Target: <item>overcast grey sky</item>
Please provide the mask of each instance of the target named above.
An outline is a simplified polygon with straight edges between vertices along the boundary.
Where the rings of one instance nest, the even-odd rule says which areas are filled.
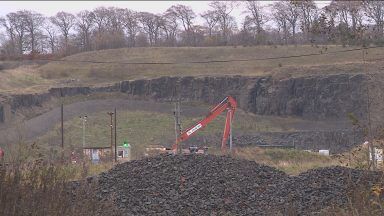
[[[206,10],[210,8],[208,5],[210,1],[0,1],[0,16],[3,16],[10,12],[14,12],[18,10],[32,10],[43,14],[46,16],[51,16],[55,14],[60,11],[64,11],[72,13],[76,13],[82,10],[92,10],[99,6],[103,6],[107,7],[112,6],[123,8],[128,8],[137,11],[144,11],[154,13],[162,13],[171,6],[177,4],[181,4],[190,6],[197,14],[199,14]],[[244,10],[244,4],[241,4],[238,8],[233,11],[232,15],[238,18],[244,16],[241,14]],[[315,1],[320,8],[326,5],[331,1]],[[268,4],[272,3],[272,1],[260,1],[264,4]]]

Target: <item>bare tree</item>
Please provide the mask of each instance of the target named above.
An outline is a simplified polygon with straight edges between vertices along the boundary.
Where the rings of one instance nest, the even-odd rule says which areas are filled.
[[[333,0],[329,6],[325,10],[331,15],[333,20],[335,20],[335,34],[342,43],[350,42],[354,42],[358,41],[358,39],[362,37],[363,23],[362,2],[358,1],[337,1]]]
[[[140,12],[139,14],[139,18],[142,25],[142,28],[148,36],[149,41],[151,46],[155,45],[157,42],[159,34],[160,26],[161,28],[160,16],[147,12]]]
[[[242,25],[240,33],[240,40],[243,45],[252,44],[253,44],[254,40],[255,30],[254,22],[252,17],[248,15],[246,15],[243,22],[242,21]]]
[[[25,14],[24,16],[25,11],[18,11],[15,13],[11,13],[7,14],[7,18],[9,21],[9,22],[13,27],[15,34],[16,38],[17,50],[18,54],[22,55],[25,50],[26,42],[27,44],[26,38],[27,40],[26,34],[27,30],[26,29]]]
[[[276,23],[278,27],[278,30],[279,34],[282,30],[283,32],[283,39],[285,44],[288,44],[288,33],[289,29],[287,17],[287,14],[285,10],[284,3],[282,2],[277,2],[272,5],[272,14],[273,18]]]
[[[286,12],[286,18],[290,24],[292,31],[292,39],[294,44],[296,44],[296,28],[298,23],[299,15],[300,17],[300,12],[298,4],[296,1],[289,1],[291,2],[287,2],[283,5],[285,5],[284,9]]]
[[[7,15],[7,19],[2,17],[0,19],[0,25],[4,27],[7,35],[8,37],[8,42],[9,46],[7,50],[8,50],[8,54],[12,55],[16,54],[16,37],[14,28],[14,23],[11,22],[8,18],[8,16]]]
[[[108,15],[109,17],[109,12],[107,8],[103,7],[99,7],[93,10],[93,12],[95,17],[95,21],[97,28],[98,32],[100,33],[102,32],[107,28],[109,20]]]
[[[166,12],[169,15],[173,15],[173,16],[178,18],[184,28],[185,33],[186,31],[187,39],[187,44],[191,45],[195,45],[194,31],[193,28],[193,20],[196,16],[196,15],[192,9],[188,6],[178,4],[178,5],[171,6]]]
[[[87,10],[83,10],[85,11],[81,11],[75,16],[77,17],[76,26],[80,35],[82,43],[84,47],[84,50],[88,51],[91,50],[91,46],[90,37],[92,28],[94,24],[94,20],[95,18],[94,13]]]
[[[50,45],[51,53],[54,54],[56,52],[57,48],[58,39],[57,38],[57,30],[53,24],[49,22],[47,22],[44,27],[44,29],[46,33],[46,38],[47,36],[49,47]]]
[[[219,18],[218,20],[217,14],[214,11],[210,10],[206,10],[208,11],[203,12],[200,16],[205,20],[206,26],[208,30],[208,34],[211,39],[212,35],[213,30],[218,22]]]
[[[300,13],[298,2],[294,1],[283,1],[281,2],[277,2],[273,4],[273,15],[275,19],[275,20],[280,27],[281,28],[283,28],[285,40],[287,40],[288,34],[287,29],[288,31],[288,27],[287,24],[289,24],[289,26],[292,31],[292,41],[295,45],[296,41],[296,28],[297,26]]]
[[[107,15],[109,22],[109,29],[112,34],[121,33],[123,32],[124,24],[125,21],[124,20],[125,10],[120,8],[113,7],[109,7],[108,10],[108,17]]]
[[[64,39],[65,47],[65,51],[67,55],[68,53],[68,43],[69,33],[71,29],[74,25],[75,23],[75,19],[76,19],[74,15],[66,12],[58,12],[56,15],[50,18],[51,22],[58,27],[63,35]]]
[[[375,22],[376,28],[376,36],[378,39],[383,37],[384,31],[383,33],[384,27],[384,2],[382,1],[364,1],[364,10],[367,17]]]
[[[42,33],[41,34],[42,27],[45,21],[45,17],[42,14],[31,11],[23,11],[23,15],[25,23],[26,31],[28,35],[29,39],[29,43],[31,50],[31,52],[36,52],[36,46],[38,42],[38,37],[41,37]]]
[[[229,39],[228,37],[231,31],[232,31],[232,27],[235,27],[234,21],[234,17],[230,15],[234,8],[238,5],[236,2],[232,1],[226,1],[228,2],[220,1],[214,1],[209,4],[209,6],[213,8],[213,10],[218,18],[218,20],[220,27],[224,44],[226,45],[227,44]]]
[[[130,46],[134,47],[136,44],[136,36],[139,31],[139,24],[138,20],[139,18],[137,12],[127,9],[125,9],[123,17],[123,24],[128,34],[129,42],[129,46]]]
[[[162,17],[163,20],[162,25],[163,23],[162,28],[165,34],[166,38],[165,37],[166,43],[167,44],[173,46],[177,45],[176,44],[176,38],[178,30],[178,23],[177,18],[173,13],[165,12]]]
[[[256,30],[259,35],[263,30],[263,25],[265,24],[266,20],[266,15],[263,9],[264,9],[263,5],[262,7],[259,1],[251,0],[249,0],[245,2],[247,11],[251,16],[251,19],[256,26]]]
[[[301,29],[304,34],[304,36],[307,40],[311,40],[310,38],[310,34],[312,27],[314,23],[318,18],[319,9],[318,8],[313,0],[307,0],[305,1],[298,1],[297,4],[298,8],[299,6],[300,11]]]

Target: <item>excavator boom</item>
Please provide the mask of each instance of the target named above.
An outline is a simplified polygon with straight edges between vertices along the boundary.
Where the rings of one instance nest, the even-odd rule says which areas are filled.
[[[174,145],[173,145],[172,149],[176,152],[179,147],[180,149],[180,143],[188,139],[198,131],[203,128],[213,120],[219,115],[226,110],[227,110],[227,112],[224,130],[221,149],[225,151],[228,138],[230,136],[231,128],[231,123],[233,119],[234,114],[237,107],[237,103],[235,99],[230,96],[225,97],[220,103],[210,110],[210,111],[206,117],[200,121],[196,123],[182,132]]]

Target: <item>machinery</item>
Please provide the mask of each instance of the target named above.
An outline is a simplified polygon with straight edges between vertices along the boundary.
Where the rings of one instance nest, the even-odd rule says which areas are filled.
[[[172,147],[173,153],[182,152],[180,148],[180,143],[188,139],[198,131],[202,129],[224,111],[227,111],[226,116],[225,125],[223,134],[222,139],[221,149],[224,154],[226,151],[228,139],[229,139],[230,150],[232,147],[232,125],[233,117],[237,107],[237,102],[232,96],[228,96],[212,109],[210,111],[206,117],[192,126],[188,128],[181,133],[176,141]],[[189,152],[191,153],[195,153],[202,152],[196,147],[190,147]]]

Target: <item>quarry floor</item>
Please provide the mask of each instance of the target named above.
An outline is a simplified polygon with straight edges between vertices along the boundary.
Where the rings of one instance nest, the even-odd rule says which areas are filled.
[[[156,113],[160,113],[173,114],[174,104],[170,102],[159,102],[138,100],[116,99],[92,99],[90,100],[82,101],[64,105],[64,122],[74,118],[92,113],[106,111],[104,112],[112,111],[116,106],[118,115],[120,111],[144,111]],[[2,137],[2,142],[13,142],[22,138],[26,140],[32,141],[38,137],[43,135],[52,129],[55,125],[60,123],[61,116],[60,113],[60,107],[55,107],[55,108],[31,118],[27,120],[13,122],[13,124],[1,127],[0,130],[0,137]],[[242,116],[241,120],[247,119],[247,117],[252,117],[253,120],[260,121],[268,121],[278,126],[284,133],[284,130],[295,131],[325,131],[344,128],[348,127],[348,123],[340,121],[312,121],[289,117],[264,116],[256,115],[239,110],[236,115]],[[182,115],[187,117],[202,118],[209,112],[209,105],[204,105],[182,104]]]

